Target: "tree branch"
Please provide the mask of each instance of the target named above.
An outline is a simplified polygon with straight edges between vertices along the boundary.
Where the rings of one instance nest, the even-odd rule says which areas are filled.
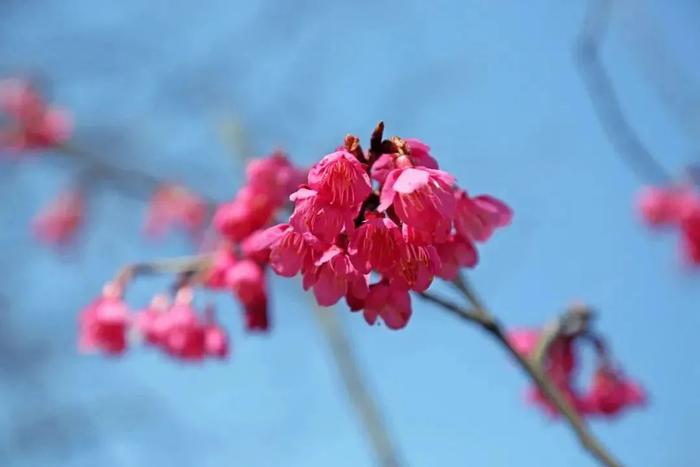
[[[438,305],[445,310],[466,321],[477,324],[496,340],[515,360],[521,368],[541,391],[552,403],[562,415],[574,431],[583,447],[603,465],[610,467],[620,467],[620,463],[611,456],[589,429],[586,422],[581,418],[575,409],[561,392],[544,373],[541,366],[537,364],[535,359],[529,359],[518,352],[513,346],[507,337],[505,330],[497,320],[483,305],[473,290],[466,281],[461,278],[454,283],[475,309],[466,309],[450,301],[426,292],[417,295],[422,298]],[[557,332],[561,329],[557,326]],[[556,333],[551,331],[552,336]]]
[[[598,119],[608,138],[622,159],[638,176],[647,182],[658,184],[667,184],[672,178],[666,170],[655,158],[628,121],[623,111],[612,81],[600,57],[600,48],[608,26],[613,0],[590,0],[586,14],[575,42],[574,55],[591,101]]]
[[[364,428],[364,432],[371,443],[379,466],[384,467],[400,467],[399,457],[380,412],[377,404],[373,398],[365,382],[349,341],[336,314],[332,310],[320,308],[314,301],[312,308],[313,314],[320,328],[327,340],[336,365],[340,374],[348,397]]]

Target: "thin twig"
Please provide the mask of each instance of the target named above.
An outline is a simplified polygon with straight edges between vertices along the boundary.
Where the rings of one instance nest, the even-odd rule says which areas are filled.
[[[611,79],[600,57],[600,50],[608,25],[613,0],[590,0],[586,15],[576,39],[574,52],[578,67],[586,86],[587,91],[599,121],[608,138],[625,163],[640,177],[647,182],[657,184],[667,184],[672,178],[666,170],[656,159],[627,120]]]
[[[358,364],[347,335],[333,310],[324,309],[313,303],[313,314],[320,328],[327,340],[333,357],[343,382],[346,393],[354,409],[361,421],[366,435],[372,445],[378,465],[382,467],[400,467],[399,457],[380,412],[378,405],[371,395]]]
[[[459,290],[468,291],[463,294],[477,309],[466,309],[450,301],[426,292],[418,294],[418,296],[434,303],[458,317],[469,322],[478,324],[508,351],[522,369],[542,392],[553,404],[567,421],[574,431],[583,447],[587,450],[603,465],[610,467],[620,467],[621,464],[612,457],[590,431],[586,423],[579,415],[575,409],[561,392],[544,373],[539,365],[535,365],[534,361],[519,353],[510,342],[503,328],[494,316],[486,309],[473,290],[466,281],[461,280],[462,284],[457,286]]]
[[[592,316],[592,312],[589,308],[579,305],[575,305],[568,309],[566,312],[544,328],[536,347],[531,357],[534,363],[543,368],[546,356],[554,343],[561,337],[573,337],[587,333]]]
[[[207,269],[211,263],[212,259],[212,254],[196,255],[168,258],[145,262],[133,263],[122,268],[115,277],[114,281],[119,283],[130,280],[137,276],[148,275],[171,274],[198,274]]]

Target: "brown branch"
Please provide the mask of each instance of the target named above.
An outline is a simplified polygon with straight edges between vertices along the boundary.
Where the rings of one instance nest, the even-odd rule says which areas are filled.
[[[579,305],[575,305],[571,307],[562,315],[545,327],[534,351],[531,358],[540,368],[543,368],[545,359],[552,345],[561,337],[572,337],[584,334],[588,332],[590,321],[593,316],[592,311],[585,306]]]
[[[562,415],[574,431],[583,447],[603,465],[610,467],[620,467],[620,463],[611,456],[589,429],[586,422],[581,418],[575,409],[561,392],[544,373],[541,366],[536,364],[536,360],[525,357],[516,350],[507,337],[505,330],[495,317],[486,308],[466,281],[460,278],[454,283],[472,305],[473,309],[464,308],[450,301],[426,292],[417,295],[422,298],[436,304],[463,320],[477,324],[496,340],[515,360],[521,368],[530,378],[533,382],[552,403]]]
[[[114,282],[121,283],[128,281],[137,276],[150,275],[170,274],[181,275],[196,275],[206,270],[212,262],[212,254],[201,254],[188,256],[160,259],[152,261],[129,264],[121,269],[114,278]]]
[[[588,94],[598,119],[608,138],[621,158],[638,176],[647,182],[665,184],[673,179],[663,166],[659,163],[631,125],[625,115],[611,78],[600,57],[600,49],[608,26],[613,0],[590,0],[586,15],[576,39],[574,53],[580,73],[585,83]]]
[[[346,393],[355,411],[358,415],[364,427],[365,434],[371,443],[379,466],[384,467],[400,467],[399,457],[380,412],[378,405],[372,396],[365,382],[348,338],[336,314],[332,310],[320,308],[314,301],[313,306],[313,314],[329,345],[335,362],[342,379]]]

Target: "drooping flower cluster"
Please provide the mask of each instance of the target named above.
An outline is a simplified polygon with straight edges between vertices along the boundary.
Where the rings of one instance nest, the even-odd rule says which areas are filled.
[[[180,284],[173,303],[164,295],[157,295],[147,308],[135,314],[131,313],[121,298],[123,289],[131,278],[130,270],[105,287],[103,294],[83,311],[80,318],[81,348],[85,350],[99,350],[111,354],[123,353],[128,343],[127,334],[131,332],[141,337],[144,342],[161,349],[168,355],[187,360],[200,360],[207,356],[224,357],[228,351],[228,339],[224,330],[216,324],[213,315],[209,312],[204,319],[198,316],[192,305],[192,286],[199,285],[214,290],[228,290],[243,304],[245,328],[250,331],[267,331],[270,325],[265,270],[269,261],[269,253],[252,250],[248,244],[265,235],[265,230],[291,194],[303,180],[304,173],[290,163],[282,153],[277,152],[266,158],[252,160],[248,165],[246,183],[232,202],[221,204],[213,222],[223,239],[215,250],[192,264],[190,273],[181,277],[186,285]],[[157,235],[172,225],[179,225],[189,229],[197,229],[204,219],[207,207],[200,198],[183,187],[166,184],[157,191],[150,205],[147,226],[147,230]]]
[[[638,384],[626,377],[610,363],[605,349],[597,346],[599,364],[588,385],[584,390],[580,390],[574,383],[579,362],[577,356],[577,347],[582,340],[581,336],[573,336],[559,336],[549,347],[542,363],[545,373],[567,399],[574,409],[582,416],[614,416],[628,408],[644,405],[646,397],[644,391]],[[522,329],[509,332],[508,338],[515,349],[520,353],[528,357],[532,357],[542,334],[540,329]],[[545,410],[547,414],[554,417],[558,416],[558,410],[549,399],[537,388],[530,388],[527,395],[529,401]]]
[[[221,204],[216,211],[213,222],[219,233],[225,240],[215,253],[214,259],[207,275],[206,284],[209,288],[230,290],[243,305],[246,328],[250,331],[265,331],[269,329],[268,303],[265,274],[265,270],[269,261],[269,254],[251,249],[250,245],[256,242],[265,233],[263,229],[271,224],[278,213],[285,205],[289,196],[300,184],[304,178],[304,172],[292,164],[282,152],[276,152],[265,158],[255,159],[249,162],[246,171],[246,182],[232,201]]]
[[[681,251],[683,256],[688,263],[696,266],[700,265],[700,196],[697,191],[690,187],[680,186],[670,188],[646,187],[640,194],[638,200],[638,209],[643,219],[652,227],[669,227],[678,229],[681,237]]]
[[[47,104],[39,93],[28,81],[16,78],[0,80],[0,114],[5,114],[10,123],[0,128],[0,153],[3,149],[17,153],[32,150],[52,148],[66,142],[72,130],[72,123],[70,115],[64,110],[53,107]]]
[[[512,213],[504,203],[490,196],[471,197],[457,186],[453,176],[439,168],[427,145],[417,140],[395,138],[381,142],[381,123],[372,138],[373,146],[366,154],[361,150],[357,138],[348,135],[344,146],[325,156],[309,170],[306,183],[290,196],[295,208],[286,223],[276,225],[253,237],[249,243],[250,250],[269,256],[272,269],[281,276],[290,277],[302,273],[304,289],[312,289],[318,303],[323,306],[333,305],[344,297],[352,310],[364,309],[364,318],[372,325],[379,317],[392,329],[404,328],[411,315],[410,291],[424,292],[436,276],[454,280],[459,268],[476,266],[478,258],[474,242],[485,242],[496,229],[510,223]],[[379,278],[370,285],[370,277],[374,272]]]
[[[114,283],[106,284],[101,296],[83,310],[80,316],[80,332],[79,349],[85,352],[99,351],[106,354],[119,355],[126,351],[131,341],[137,339],[149,346],[160,349],[168,355],[185,361],[199,361],[207,357],[223,358],[227,356],[229,351],[228,337],[224,329],[216,322],[212,309],[208,309],[204,317],[199,316],[193,307],[191,290],[184,288],[179,291],[172,304],[165,295],[156,296],[146,309],[135,313],[131,311],[123,300],[121,286]]]

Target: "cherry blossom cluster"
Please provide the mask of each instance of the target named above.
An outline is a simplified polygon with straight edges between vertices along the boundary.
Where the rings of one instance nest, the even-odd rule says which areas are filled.
[[[0,112],[6,115],[9,121],[7,125],[0,127],[0,153],[4,150],[17,154],[23,154],[30,150],[54,148],[68,140],[72,130],[72,120],[69,113],[64,110],[48,105],[27,80],[15,78],[0,80]]]
[[[49,105],[30,81],[19,78],[0,79],[0,116],[8,122],[4,125],[0,124],[0,154],[10,154],[14,156],[23,156],[36,151],[56,149],[64,152],[73,150],[67,146],[73,128],[72,118],[66,110]],[[172,228],[180,228],[190,234],[196,241],[208,216],[208,205],[202,197],[180,184],[165,182],[153,187],[153,194],[148,207],[143,231],[151,238],[159,238]],[[39,241],[50,246],[65,247],[74,241],[84,222],[87,202],[86,190],[79,183],[62,191],[37,213],[32,224],[32,230]]]
[[[379,316],[390,329],[400,329],[406,325],[411,315],[410,291],[424,292],[436,276],[452,281],[461,267],[474,267],[479,259],[474,242],[487,241],[495,229],[510,224],[512,212],[502,201],[487,195],[472,197],[458,187],[452,175],[440,169],[428,146],[419,140],[395,138],[382,140],[383,124],[373,134],[369,151],[363,152],[356,137],[349,135],[342,147],[324,157],[309,170],[306,182],[290,196],[295,208],[285,223],[277,224],[252,237],[248,243],[248,249],[268,257],[272,269],[281,276],[290,277],[302,273],[304,290],[312,289],[319,306],[331,306],[344,297],[352,311],[364,310],[365,321],[373,325]]]
[[[213,223],[224,241],[214,254],[214,258],[206,276],[205,284],[208,288],[231,290],[243,306],[246,328],[250,331],[266,331],[269,327],[268,300],[265,272],[269,259],[269,254],[251,249],[251,243],[274,221],[276,216],[287,204],[289,195],[297,188],[304,178],[304,171],[294,166],[282,152],[276,152],[268,157],[251,160],[246,167],[246,181],[231,201],[220,204],[214,216]]]
[[[230,291],[243,306],[245,328],[252,332],[263,332],[269,330],[268,298],[265,274],[269,255],[249,249],[248,243],[272,223],[279,211],[283,209],[289,196],[304,179],[305,173],[290,163],[286,156],[278,151],[267,157],[249,161],[246,173],[246,182],[232,201],[223,203],[218,207],[213,223],[221,238],[213,252],[203,254],[200,259],[187,266],[190,270],[183,277],[171,304],[166,294],[156,295],[146,309],[132,316],[122,298],[123,291],[137,271],[127,270],[105,286],[102,295],[82,312],[80,318],[80,348],[84,350],[96,350],[111,354],[120,354],[128,347],[128,335],[138,336],[140,341],[162,349],[168,356],[197,362],[207,356],[224,357],[228,351],[228,339],[224,330],[216,323],[211,313],[200,319],[192,306],[193,286],[198,285],[216,291]],[[205,207],[183,187],[167,185],[157,192],[150,206],[147,226],[156,234],[173,224],[179,224],[186,227],[201,222]]]
[[[598,365],[587,387],[583,390],[579,389],[575,383],[575,378],[579,364],[577,347],[590,340],[581,335],[563,335],[557,337],[548,348],[541,363],[546,374],[578,413],[583,416],[613,416],[628,408],[643,405],[646,399],[645,392],[637,383],[629,379],[611,363],[606,350],[599,340],[596,346],[598,354]],[[521,329],[509,332],[508,338],[515,349],[526,357],[533,357],[544,331],[537,329]],[[550,400],[539,388],[533,387],[527,393],[527,400],[546,411],[549,416],[558,416],[559,411]]]
[[[644,220],[651,226],[656,228],[663,227],[677,228],[680,233],[680,242],[682,255],[689,264],[700,265],[700,194],[690,186],[680,185],[667,188],[653,187],[647,187],[640,194],[638,201],[638,209]]]
[[[193,307],[191,289],[187,288],[180,289],[172,302],[164,295],[156,296],[147,308],[134,313],[123,300],[123,285],[117,281],[105,285],[101,295],[81,312],[79,319],[80,330],[79,349],[86,352],[100,351],[107,354],[118,355],[126,351],[130,342],[139,340],[147,345],[161,350],[170,356],[186,361],[199,361],[207,357],[225,358],[230,350],[226,331],[216,322],[212,309],[208,308],[204,316],[200,316]]]

